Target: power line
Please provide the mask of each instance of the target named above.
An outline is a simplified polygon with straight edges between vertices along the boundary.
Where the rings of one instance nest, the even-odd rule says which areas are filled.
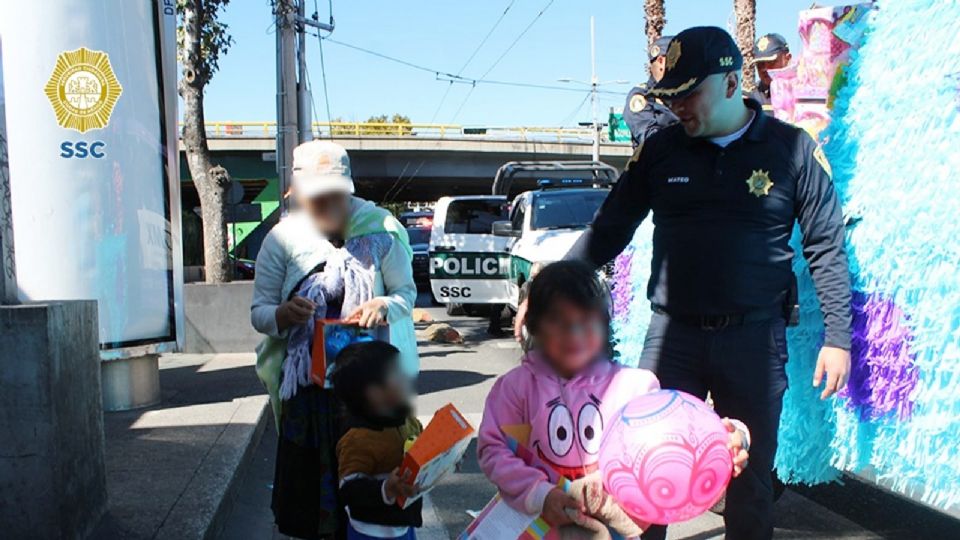
[[[329,97],[325,67],[324,54],[323,52],[322,39],[318,39],[321,65],[322,81],[327,119],[327,123],[332,122],[332,118]],[[331,136],[333,130],[331,128]]]
[[[541,89],[572,92],[579,92],[583,90],[567,86],[555,86],[532,83],[486,79],[481,78],[477,79],[462,76],[432,68],[375,51],[326,37],[318,36],[325,41],[374,56],[392,62],[397,63],[422,72],[433,74],[440,81],[462,83],[471,85],[480,84],[487,84]],[[598,90],[599,93],[621,95],[621,92]]]
[[[547,3],[537,14],[518,36],[514,40],[508,47],[486,71],[480,78],[481,79],[485,78],[513,48],[520,40],[532,27],[548,8],[553,4],[555,0],[549,0]]]
[[[503,59],[532,27],[543,14],[552,4],[555,0],[549,0],[531,21],[511,43],[507,48],[480,77],[481,80],[485,78]],[[473,88],[467,93],[453,118],[454,119],[464,107],[473,93]]]
[[[568,114],[560,123],[560,127],[563,127],[577,115],[582,109],[584,105],[590,98],[590,93],[586,91],[586,94],[584,98],[575,109]]]
[[[432,116],[431,117],[430,121],[431,125],[434,122],[442,107],[453,86],[454,82],[451,80],[448,85]]]
[[[451,123],[456,120],[462,110],[466,104],[471,95],[476,88],[476,86],[472,86],[455,112],[451,119]]]
[[[463,65],[458,72],[459,76],[474,58],[505,17],[514,4],[516,0],[511,0],[499,17]]]
[[[516,0],[511,0],[498,18],[458,71],[456,75],[460,76],[464,70],[471,62],[499,25],[512,7]],[[453,85],[454,80],[451,80],[436,108],[431,118],[430,123],[434,122],[451,90]]]

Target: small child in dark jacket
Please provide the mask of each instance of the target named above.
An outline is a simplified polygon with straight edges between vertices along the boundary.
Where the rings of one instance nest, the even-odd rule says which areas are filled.
[[[399,478],[398,471],[408,443],[422,432],[422,426],[412,414],[412,381],[400,370],[398,349],[385,342],[374,341],[353,344],[343,349],[337,357],[332,380],[335,394],[346,409],[345,425],[346,431],[337,444],[337,451],[340,498],[349,518],[347,540],[388,539],[415,539],[414,528],[422,525],[422,503],[419,499],[404,510],[396,502],[397,498],[415,496],[414,489]]]

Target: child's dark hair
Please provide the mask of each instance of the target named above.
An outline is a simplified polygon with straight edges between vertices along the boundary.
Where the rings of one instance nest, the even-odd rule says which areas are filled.
[[[601,283],[593,269],[583,261],[565,260],[552,263],[544,267],[531,282],[527,302],[526,325],[531,334],[537,334],[541,322],[557,299],[563,299],[585,310],[599,312],[609,324],[609,295],[606,287]]]
[[[365,397],[367,387],[384,384],[389,373],[398,364],[399,350],[385,341],[369,341],[350,344],[337,355],[335,362],[335,368],[331,376],[335,396],[351,414],[364,415],[369,413]]]

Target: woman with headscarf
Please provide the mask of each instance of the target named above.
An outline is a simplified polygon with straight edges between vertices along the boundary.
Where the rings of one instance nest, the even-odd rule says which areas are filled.
[[[279,433],[272,506],[280,533],[307,539],[333,538],[344,529],[343,517],[338,515],[335,448],[339,432],[338,420],[339,408],[331,390],[313,384],[310,379],[310,352],[316,319],[352,319],[367,327],[388,323],[390,342],[400,350],[402,368],[413,377],[420,368],[411,313],[417,293],[412,273],[412,254],[405,229],[388,211],[355,196],[348,155],[340,145],[324,141],[310,141],[295,148],[292,181],[297,208],[277,224],[265,238],[257,259],[251,317],[253,326],[266,337],[258,348],[257,372],[269,392]]]

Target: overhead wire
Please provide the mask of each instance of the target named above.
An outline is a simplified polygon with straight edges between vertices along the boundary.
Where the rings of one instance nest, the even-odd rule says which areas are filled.
[[[573,92],[581,92],[584,90],[568,86],[559,86],[511,81],[464,77],[445,71],[432,68],[382,53],[330,38],[317,35],[324,41],[348,48],[421,71],[435,75],[440,81],[470,84],[487,84],[529,88]],[[614,94],[618,95],[622,93],[600,89],[596,92],[603,94]]]
[[[324,96],[327,123],[333,122],[332,118],[326,74],[323,46],[323,39],[319,32],[317,32],[321,69],[322,81]],[[329,10],[330,20],[333,21],[333,13],[332,0],[329,0],[328,4]],[[317,0],[314,0],[314,17],[317,17],[318,11]],[[331,126],[330,135],[332,139],[333,134],[333,130]]]
[[[572,120],[582,109],[591,96],[590,92],[586,92],[584,99],[580,101],[579,105],[565,117],[560,123],[560,127],[566,126],[568,122]]]
[[[511,0],[499,17],[463,65],[459,70],[457,74],[461,74],[474,58],[505,17],[514,4],[516,0]]]
[[[481,75],[480,79],[485,78],[513,48],[520,40],[532,27],[554,2],[556,0],[549,0],[546,4],[523,30],[489,68]]]
[[[476,56],[486,42],[503,20],[514,4],[516,0],[511,0],[486,34],[455,75],[461,76],[463,72]],[[451,80],[443,94],[431,118],[430,123],[433,123],[443,106],[453,86],[454,81]]]
[[[478,80],[484,79],[506,56],[532,27],[554,2],[556,0],[549,0],[544,6],[502,53],[479,78]],[[475,85],[466,95],[451,120],[455,121],[460,112],[464,107],[475,89]]]

